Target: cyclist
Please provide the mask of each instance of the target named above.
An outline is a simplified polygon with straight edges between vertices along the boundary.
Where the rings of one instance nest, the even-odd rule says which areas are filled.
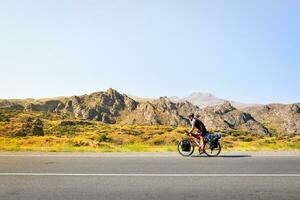
[[[196,117],[195,117],[194,113],[192,113],[188,115],[189,121],[190,119],[191,126],[192,126],[190,131],[189,132],[189,136],[194,140],[196,144],[199,144],[199,153],[202,153],[204,150],[204,139],[207,133],[208,133],[205,126],[204,125],[201,120],[200,120]],[[196,128],[197,130],[196,134],[193,134],[193,132]],[[198,137],[200,141],[200,145],[198,141],[197,143],[197,139]]]

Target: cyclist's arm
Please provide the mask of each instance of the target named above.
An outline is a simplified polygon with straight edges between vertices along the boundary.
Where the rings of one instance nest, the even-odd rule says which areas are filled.
[[[194,131],[195,127],[192,127],[190,131],[189,132],[190,134]]]
[[[190,134],[194,131],[195,127],[195,121],[193,119],[192,126],[189,132]]]

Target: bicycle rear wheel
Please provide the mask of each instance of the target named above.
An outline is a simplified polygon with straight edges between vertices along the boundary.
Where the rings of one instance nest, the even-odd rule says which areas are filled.
[[[195,146],[194,148],[194,146],[189,140],[186,139],[182,140],[182,141],[178,143],[178,147],[177,147],[179,154],[185,157],[188,157],[192,155],[194,151]],[[190,145],[190,149],[186,150],[188,149],[184,149],[182,148],[183,146],[182,147],[183,142],[188,142]]]
[[[221,150],[221,146],[219,142],[217,142],[217,147],[215,148],[210,146],[209,142],[206,142],[205,145],[204,150],[205,148],[204,152],[207,156],[212,157],[216,157],[220,154]]]

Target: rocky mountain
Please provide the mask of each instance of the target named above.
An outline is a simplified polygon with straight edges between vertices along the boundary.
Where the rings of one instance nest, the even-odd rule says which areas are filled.
[[[158,125],[188,126],[189,122],[185,117],[192,112],[198,114],[200,119],[205,123],[208,128],[216,130],[240,130],[257,133],[268,136],[271,135],[271,128],[277,129],[286,134],[294,133],[299,134],[299,103],[292,106],[282,106],[270,105],[268,109],[264,107],[254,107],[241,110],[236,108],[229,102],[225,101],[214,106],[200,108],[189,101],[173,101],[167,97],[163,97],[156,99],[137,101],[124,94],[122,94],[112,89],[108,89],[107,91],[77,96],[35,100],[31,99],[21,100],[0,100],[0,107],[5,107],[26,112],[47,112],[56,113],[60,115],[72,116],[79,119],[94,120],[112,124],[116,123],[121,124]],[[207,99],[214,98],[214,96],[206,95]]]
[[[248,113],[249,113],[258,121],[263,124],[264,124],[269,127],[274,128],[280,133],[292,135],[293,134],[299,134],[300,132],[300,103],[296,103],[296,104],[287,105],[279,104],[274,104],[244,108],[243,110]]]
[[[75,117],[84,119],[101,121],[107,123],[117,123],[119,117],[126,112],[130,112],[136,109],[138,103],[127,96],[123,95],[112,89],[109,89],[105,92],[96,92],[88,95],[76,96],[62,98],[59,100],[42,100],[23,104],[25,111],[37,111],[52,112],[60,114],[70,115]]]
[[[156,125],[158,124],[180,126],[186,126],[190,123],[185,117],[191,112],[197,112],[199,108],[195,106],[188,102],[175,103],[171,101],[166,97],[162,97],[157,100],[150,101],[146,102],[139,102],[137,108],[123,119],[121,123],[124,124],[147,124]]]
[[[180,98],[176,96],[169,97],[172,101],[177,102],[181,102],[188,101],[191,103],[200,107],[203,107],[217,105],[222,104],[225,100],[219,98],[209,93],[193,92],[195,93],[193,93],[187,97],[183,98]]]
[[[203,109],[199,112],[199,116],[206,125],[207,126],[212,129],[217,130],[215,129],[224,130],[232,129],[235,130],[242,130],[256,133],[268,136],[272,136],[270,132],[264,125],[257,121],[251,115],[251,114],[241,111],[232,106],[230,102],[227,101],[223,103],[223,104],[215,106],[207,107]]]

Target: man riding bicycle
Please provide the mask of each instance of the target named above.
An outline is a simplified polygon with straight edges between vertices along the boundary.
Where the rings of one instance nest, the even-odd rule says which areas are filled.
[[[196,144],[199,144],[199,153],[203,152],[204,150],[204,139],[207,133],[208,133],[205,126],[204,125],[201,120],[200,120],[192,113],[188,115],[189,121],[190,119],[191,126],[192,126],[190,131],[189,132],[189,136],[193,139]],[[193,132],[196,128],[197,130],[196,134],[193,134]],[[198,140],[199,137],[200,143],[197,141]]]

